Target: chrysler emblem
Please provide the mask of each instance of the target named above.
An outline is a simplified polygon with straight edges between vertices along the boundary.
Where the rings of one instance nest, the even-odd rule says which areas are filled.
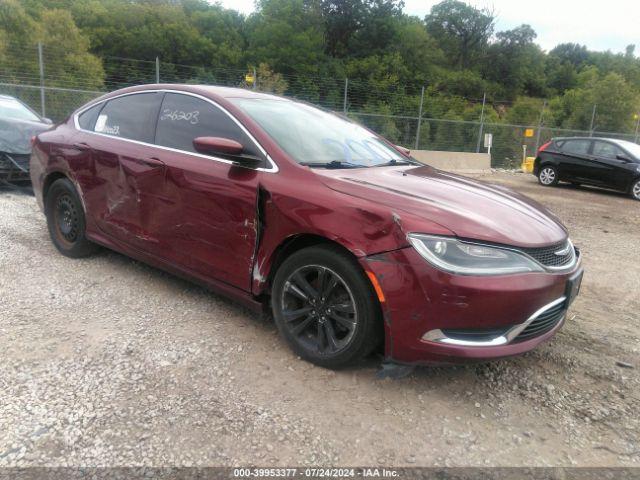
[[[565,247],[560,250],[554,252],[554,255],[559,256],[564,256],[568,254],[570,252],[571,246],[570,244],[567,244]]]

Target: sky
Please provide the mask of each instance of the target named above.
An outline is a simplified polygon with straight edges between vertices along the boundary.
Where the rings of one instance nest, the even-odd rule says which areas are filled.
[[[560,43],[580,43],[592,50],[610,50],[614,52],[623,52],[628,44],[636,44],[636,54],[640,53],[640,1],[635,0],[469,0],[467,2],[477,7],[493,9],[497,17],[496,31],[507,30],[524,23],[530,24],[538,34],[536,41],[544,50],[549,50]],[[405,13],[424,17],[439,0],[405,0]],[[227,8],[233,8],[247,14],[254,10],[254,0],[217,0]]]

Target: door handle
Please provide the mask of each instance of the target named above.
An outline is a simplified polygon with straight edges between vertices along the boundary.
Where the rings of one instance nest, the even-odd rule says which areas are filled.
[[[87,143],[83,142],[73,143],[74,148],[84,151],[85,150],[90,150],[91,148]]]
[[[140,160],[146,165],[152,168],[156,168],[163,167],[166,165],[161,160],[156,157],[150,157],[148,158]]]

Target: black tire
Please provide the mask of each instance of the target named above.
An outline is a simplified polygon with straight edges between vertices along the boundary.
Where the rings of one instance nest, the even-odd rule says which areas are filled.
[[[273,283],[271,303],[276,324],[280,333],[295,353],[304,359],[319,366],[332,369],[338,369],[358,362],[378,346],[383,336],[383,326],[380,306],[372,286],[359,264],[351,255],[334,246],[323,245],[305,248],[294,253],[281,264],[276,273]],[[322,290],[327,295],[319,295]]]
[[[53,243],[60,253],[71,258],[79,258],[87,256],[95,252],[99,247],[85,238],[85,217],[83,207],[75,188],[71,181],[66,178],[62,178],[53,182],[46,195],[45,202],[45,211],[49,233]]]
[[[556,168],[552,165],[547,164],[541,166],[538,173],[538,179],[540,184],[544,186],[556,186],[559,180],[558,177],[558,172]]]
[[[633,199],[640,201],[640,178],[635,180],[632,184],[630,188],[630,194]]]

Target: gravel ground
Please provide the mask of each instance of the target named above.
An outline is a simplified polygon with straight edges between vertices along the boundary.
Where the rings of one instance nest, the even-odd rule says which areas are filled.
[[[640,464],[640,334],[640,272],[637,250],[640,234],[640,205],[621,195],[566,187],[552,189],[540,187],[531,175],[496,172],[480,176],[484,180],[510,186],[546,204],[564,220],[583,252],[586,271],[582,293],[573,306],[564,329],[552,341],[522,357],[466,367],[420,368],[401,380],[375,378],[380,359],[372,358],[359,367],[337,373],[317,368],[295,357],[279,338],[273,324],[216,295],[167,274],[106,250],[88,259],[72,260],[58,254],[48,239],[45,222],[32,196],[0,190],[0,466],[124,466],[255,465],[536,466],[636,466]]]

